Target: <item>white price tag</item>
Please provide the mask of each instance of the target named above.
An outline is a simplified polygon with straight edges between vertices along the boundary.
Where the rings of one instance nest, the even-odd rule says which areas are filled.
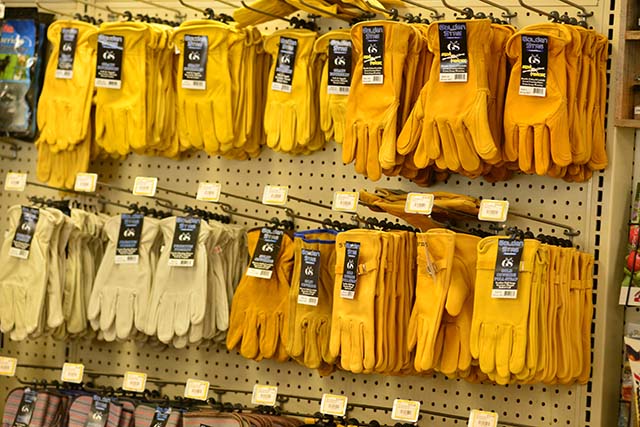
[[[84,368],[84,364],[64,363],[62,370],[61,379],[64,382],[80,384],[83,380]]]
[[[22,173],[8,172],[6,176],[5,183],[4,187],[5,191],[12,191],[23,192],[25,189],[27,181],[27,173]]]
[[[0,19],[4,19],[5,15],[5,9],[6,7],[4,3],[0,3]]]
[[[262,203],[266,205],[285,205],[288,200],[288,186],[277,186],[267,185],[264,189]]]
[[[356,212],[358,207],[359,199],[359,192],[351,192],[339,191],[334,193],[332,208],[334,211],[349,212]]]
[[[498,423],[498,414],[492,412],[482,411],[474,409],[472,410],[469,418],[468,427],[497,427]]]
[[[500,200],[488,200],[486,199],[481,201],[478,217],[481,221],[504,222],[507,220],[509,206],[509,202]]]
[[[210,384],[208,381],[204,381],[193,379],[188,379],[185,388],[184,393],[184,397],[186,398],[204,401],[207,401]]]
[[[275,406],[277,399],[278,387],[274,386],[268,386],[256,384],[253,389],[251,401],[252,404],[257,405]]]
[[[201,201],[210,202],[219,202],[221,193],[221,184],[219,183],[200,182],[198,187],[196,199]]]
[[[138,176],[135,179],[133,191],[133,195],[140,196],[144,196],[151,197],[155,196],[157,187],[158,179],[157,177],[142,177]]]
[[[395,399],[393,405],[392,411],[391,418],[396,421],[401,421],[413,423],[417,422],[420,414],[420,407],[421,405],[419,401],[403,400],[399,399]]]
[[[0,357],[0,376],[6,376],[11,377],[15,375],[17,364],[17,358],[5,357]]]
[[[344,396],[328,394],[323,394],[321,404],[320,412],[325,415],[344,416],[346,413],[348,398]]]
[[[145,391],[146,386],[147,374],[143,373],[129,371],[124,373],[123,383],[122,388],[127,391],[142,393]]]
[[[74,190],[80,192],[95,192],[98,178],[98,175],[94,173],[77,173],[74,186]]]
[[[434,202],[434,195],[425,193],[409,193],[407,196],[405,206],[405,212],[408,213],[423,214],[428,215],[432,213]]]

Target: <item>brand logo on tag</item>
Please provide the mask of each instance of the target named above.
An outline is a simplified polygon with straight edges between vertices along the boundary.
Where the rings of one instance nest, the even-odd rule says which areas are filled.
[[[533,54],[529,56],[528,60],[529,64],[536,65],[540,64],[541,62],[540,56],[537,54]]]
[[[102,419],[103,418],[101,413],[94,413],[92,416],[93,419],[97,421],[101,421]]]
[[[337,56],[334,61],[335,65],[342,66],[346,65],[346,59],[342,56]]]
[[[199,53],[200,52],[197,52],[193,51],[189,53],[188,57],[190,61],[200,61],[201,57]]]
[[[179,240],[182,241],[190,241],[191,239],[191,235],[187,233],[182,233],[181,235],[180,233]]]
[[[69,52],[72,51],[72,45],[69,43],[65,43],[63,46],[62,50],[65,52]]]
[[[514,258],[506,258],[501,262],[502,267],[507,268],[513,267],[514,264],[513,259]]]
[[[290,55],[286,54],[282,54],[281,57],[281,63],[288,64],[292,63],[291,62],[291,58]]]
[[[460,45],[458,41],[450,41],[447,46],[447,49],[451,52],[455,51],[459,51],[461,49]]]
[[[103,59],[108,60],[115,60],[115,53],[112,51],[108,50],[103,53]]]
[[[307,266],[305,270],[305,275],[308,276],[312,276],[314,273],[313,267],[309,266]]]
[[[369,54],[373,54],[378,52],[378,50],[376,46],[374,45],[369,45],[367,50]]]
[[[31,227],[28,223],[24,223],[21,225],[21,229],[26,232],[30,232],[31,231]]]
[[[267,243],[262,246],[262,250],[265,252],[273,252],[274,250],[273,244]]]
[[[351,259],[347,264],[347,268],[352,269],[355,267],[354,263]]]
[[[21,412],[24,413],[26,413],[30,411],[30,406],[28,405],[23,405],[21,408]]]

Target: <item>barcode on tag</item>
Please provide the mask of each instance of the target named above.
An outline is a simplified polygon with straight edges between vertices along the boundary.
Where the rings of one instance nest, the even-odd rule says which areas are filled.
[[[168,264],[169,266],[174,267],[193,267],[194,265],[194,260],[192,259],[169,259]]]
[[[21,259],[28,259],[29,255],[29,251],[27,250],[20,249],[13,247],[11,247],[9,251],[9,256]]]
[[[318,304],[318,297],[313,297],[301,295],[299,295],[298,298],[297,303],[302,305],[317,306]]]
[[[517,299],[517,290],[493,290],[492,293],[492,298]]]
[[[119,265],[122,264],[138,264],[139,262],[139,255],[116,255],[114,261],[114,263]]]
[[[272,276],[273,272],[268,270],[262,270],[254,268],[248,268],[246,274],[247,276],[265,279],[270,279]]]
[[[99,79],[95,79],[95,87],[101,88],[114,89],[121,89],[121,81],[117,80]]]
[[[340,294],[341,298],[354,300],[355,295],[355,291],[343,290],[341,290]]]
[[[73,77],[73,70],[61,70],[57,69],[55,73],[55,77],[58,79],[72,79]]]
[[[287,84],[281,83],[273,82],[270,88],[274,91],[278,91],[287,93],[291,93],[292,91],[292,86]]]
[[[440,82],[467,82],[468,78],[468,74],[466,73],[459,73],[453,74],[445,73],[441,73],[440,76]]]
[[[384,82],[384,76],[382,75],[363,75],[362,78],[362,83],[365,84],[383,84]]]
[[[544,88],[530,87],[520,86],[519,91],[519,95],[526,96],[546,97],[546,87]]]
[[[206,81],[186,80],[182,80],[182,88],[185,89],[206,90]]]
[[[350,93],[350,87],[334,86],[328,86],[327,91],[328,94],[333,95],[349,95]]]

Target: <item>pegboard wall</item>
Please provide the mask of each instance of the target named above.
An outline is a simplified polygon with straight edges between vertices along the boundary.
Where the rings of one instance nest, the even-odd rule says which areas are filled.
[[[395,398],[419,400],[427,410],[466,417],[473,408],[496,411],[502,421],[527,426],[559,425],[578,426],[612,426],[615,419],[609,408],[612,398],[617,403],[617,396],[609,396],[611,377],[617,387],[618,377],[608,366],[609,350],[605,345],[605,323],[610,317],[608,290],[602,292],[608,271],[602,268],[601,250],[609,247],[601,234],[602,224],[608,214],[616,213],[615,207],[604,206],[613,181],[611,167],[605,174],[595,174],[590,183],[568,184],[561,180],[520,175],[505,183],[489,183],[454,175],[447,181],[431,188],[435,191],[447,191],[479,197],[509,200],[513,211],[570,225],[582,233],[573,240],[579,248],[596,254],[596,280],[594,284],[595,317],[593,325],[593,379],[587,386],[510,385],[472,384],[438,375],[418,377],[390,377],[337,372],[325,378],[295,363],[253,362],[220,348],[210,347],[161,350],[135,343],[58,342],[47,340],[20,343],[4,342],[0,354],[19,358],[20,363],[60,366],[66,361],[84,363],[89,370],[121,374],[128,370],[147,372],[150,377],[179,381],[189,378],[205,379],[215,386],[250,390],[255,383],[277,385],[281,393],[301,396],[285,404],[285,409],[313,413],[320,405],[304,398],[318,398],[324,393],[346,394],[351,402],[391,407]],[[352,165],[342,165],[339,146],[332,142],[322,151],[306,157],[291,157],[265,149],[258,159],[238,161],[210,157],[203,153],[196,153],[180,161],[131,155],[123,161],[109,160],[96,162],[91,168],[104,182],[130,189],[136,176],[158,176],[160,186],[194,194],[200,181],[220,182],[224,191],[260,200],[264,185],[289,185],[291,195],[330,205],[334,191],[374,190],[378,186],[419,192],[421,188],[402,178],[385,178],[375,183],[355,174]],[[595,29],[613,37],[615,1],[600,1],[579,2],[596,14],[588,21]],[[31,180],[35,180],[36,149],[24,143],[16,161],[0,160],[0,178],[9,171],[28,172]],[[175,13],[140,2],[103,1],[96,4],[174,20]],[[70,1],[42,3],[47,7],[65,13],[83,12],[106,20],[112,19],[107,12]],[[56,197],[55,193],[29,186],[25,193],[0,193],[0,213],[13,204],[26,203],[29,195]],[[260,216],[286,218],[281,210],[228,198],[222,199],[241,212]],[[298,214],[316,219],[337,218],[348,220],[347,216],[292,201],[287,205]],[[546,19],[520,7],[516,1],[500,2],[519,14],[511,23],[520,27]],[[526,220],[510,221],[509,223],[533,231],[561,235],[563,230]],[[153,201],[102,189],[101,194],[117,202],[153,205]],[[382,423],[391,423],[390,418],[379,411],[356,409],[349,415],[365,420],[377,419]],[[465,421],[429,415],[419,424],[438,426],[466,425]],[[40,370],[21,369],[17,373],[20,378],[52,378],[58,374]],[[539,8],[575,14],[577,10],[552,2],[530,2]],[[500,11],[471,0],[459,6],[499,15]],[[231,13],[232,9],[217,3],[194,1],[196,7],[214,7],[217,12]],[[180,7],[178,2],[159,0],[159,4],[179,9],[190,18],[198,17],[196,12]],[[0,396],[19,384],[15,379],[0,379]],[[195,202],[158,191],[158,196],[170,199],[179,207]],[[421,2],[445,12],[447,20],[457,15],[437,1]],[[318,23],[321,31],[342,26],[338,21],[320,19]],[[287,24],[275,22],[263,27],[266,33]],[[34,6],[31,2],[4,1],[9,6]],[[298,220],[297,228],[317,228],[316,224]],[[254,226],[262,224],[236,217],[238,223]],[[244,397],[234,395],[223,398],[242,404]],[[167,387],[166,394],[182,394],[181,388]],[[119,385],[116,380],[100,378],[99,383]],[[362,216],[375,216],[361,206],[358,213]],[[625,152],[619,154],[618,161],[629,161]],[[0,225],[6,229],[5,217],[0,217]],[[609,150],[616,135],[610,133]],[[618,366],[620,354],[613,349]],[[419,13],[420,9],[410,8],[405,11]],[[618,202],[628,204],[624,194]]]

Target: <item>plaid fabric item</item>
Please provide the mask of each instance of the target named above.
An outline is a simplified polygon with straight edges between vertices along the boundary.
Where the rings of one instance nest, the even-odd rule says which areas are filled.
[[[50,396],[47,392],[38,392],[30,423],[30,427],[50,427],[53,422],[53,417],[47,418],[47,412]],[[10,392],[5,404],[5,410],[3,416],[3,427],[12,427],[18,413],[20,404],[24,395],[24,388],[19,388]],[[48,421],[50,424],[43,424]]]
[[[85,427],[87,417],[91,410],[93,400],[93,396],[78,396],[73,402],[69,410],[69,418],[68,427]],[[114,403],[109,403],[109,413],[106,425],[105,427],[119,427],[120,419],[122,411],[122,406]]]
[[[135,410],[135,427],[150,427],[154,417],[155,413],[155,408],[145,405],[139,405]],[[182,427],[182,415],[180,411],[176,410],[172,410],[171,414],[170,414],[165,427]]]
[[[218,412],[202,411],[197,412],[186,412],[183,416],[183,421],[184,427],[243,427],[243,424],[236,414],[223,414]]]
[[[60,417],[61,402],[62,400],[60,396],[44,391],[46,392],[38,392],[38,400],[40,400],[41,396],[46,395],[47,397],[48,403],[44,417],[42,427],[54,427],[55,422]],[[32,423],[29,426],[38,427]]]
[[[122,405],[123,409],[121,414],[120,419],[119,427],[132,427],[133,425],[134,413],[135,409],[135,405],[129,401],[121,401],[120,404]]]

